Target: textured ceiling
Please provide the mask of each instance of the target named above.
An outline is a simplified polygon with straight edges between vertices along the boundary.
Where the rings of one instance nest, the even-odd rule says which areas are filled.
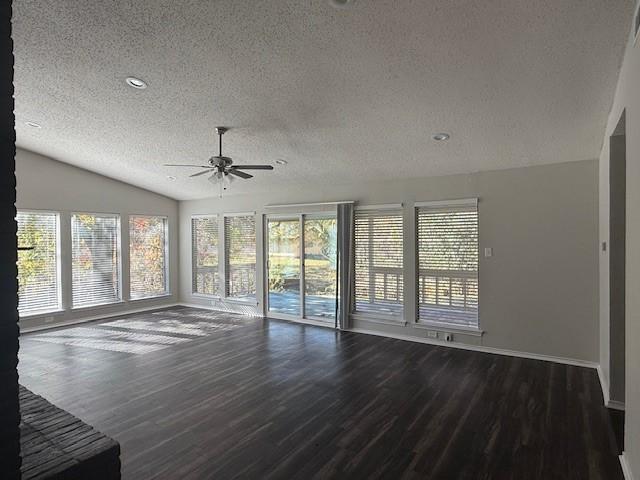
[[[225,151],[238,163],[272,163],[281,157],[289,164],[233,184],[229,193],[264,191],[294,182],[319,186],[392,177],[402,178],[460,173],[597,158],[634,5],[631,0],[354,0],[349,8],[335,9],[328,0],[139,0],[135,1],[71,0],[14,0],[15,83],[18,146],[182,200],[216,195],[206,177],[186,178],[193,170],[162,167],[163,163],[201,163],[215,151],[214,126],[230,126]],[[131,75],[145,79],[150,87],[142,91],[129,88],[123,80]],[[430,138],[439,131],[452,133],[451,141],[438,143]],[[25,126],[26,121],[39,122],[41,130]]]

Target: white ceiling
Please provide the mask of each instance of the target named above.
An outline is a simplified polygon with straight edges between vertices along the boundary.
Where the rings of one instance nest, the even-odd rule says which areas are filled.
[[[214,126],[234,127],[225,137],[225,152],[238,163],[272,163],[280,157],[290,163],[271,172],[257,172],[254,179],[235,182],[230,193],[264,191],[293,182],[320,186],[378,179],[441,175],[597,158],[632,16],[633,2],[629,0],[355,0],[349,8],[335,10],[328,0],[146,0],[109,2],[101,0],[14,0],[14,21],[17,146],[179,199],[213,196],[217,192],[204,176],[188,179],[193,170],[162,167],[163,163],[202,163],[215,151]],[[130,74],[145,79],[150,87],[139,92],[123,82]],[[430,137],[441,131],[452,133],[451,141],[438,143]],[[41,123],[41,130],[25,126],[25,120]]]

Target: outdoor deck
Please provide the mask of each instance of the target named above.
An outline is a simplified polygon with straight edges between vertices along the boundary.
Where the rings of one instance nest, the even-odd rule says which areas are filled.
[[[420,305],[420,317],[432,319],[437,322],[446,314],[447,324],[463,327],[475,326],[475,311],[439,306]],[[306,295],[305,300],[306,317],[333,321],[335,317],[336,303],[335,297]],[[298,294],[293,292],[271,292],[269,296],[269,312],[300,317],[300,298]],[[365,316],[370,313],[380,315],[380,306],[391,317],[402,318],[402,304],[390,302],[376,302],[375,307],[367,302],[357,302],[355,311]]]

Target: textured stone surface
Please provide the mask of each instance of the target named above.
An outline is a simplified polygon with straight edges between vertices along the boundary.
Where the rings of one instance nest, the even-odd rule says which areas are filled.
[[[56,407],[24,387],[20,386],[20,405],[22,417],[21,430],[22,462],[22,480],[33,479],[73,478],[82,479],[86,478],[99,479],[120,479],[119,444],[68,413]]]
[[[3,479],[19,478],[20,459],[18,390],[17,357],[18,348],[17,281],[16,260],[17,250],[15,212],[15,144],[13,88],[13,46],[11,38],[11,23],[12,1],[0,2],[0,164],[2,169],[0,176],[0,302],[2,306],[0,313],[0,462]]]

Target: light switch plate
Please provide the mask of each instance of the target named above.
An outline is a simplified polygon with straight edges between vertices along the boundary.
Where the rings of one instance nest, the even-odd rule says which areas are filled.
[[[493,249],[490,247],[488,247],[484,249],[484,256],[488,258],[493,256]]]

